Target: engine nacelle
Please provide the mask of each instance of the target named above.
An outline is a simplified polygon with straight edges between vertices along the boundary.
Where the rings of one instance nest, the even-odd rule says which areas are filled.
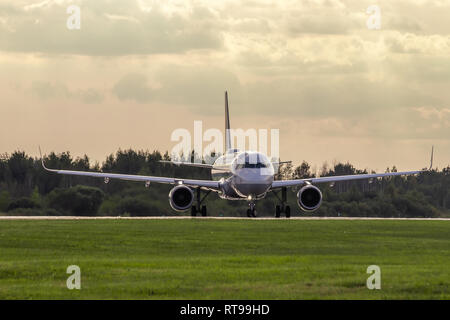
[[[194,200],[194,194],[192,190],[188,187],[183,185],[178,185],[173,188],[169,193],[169,202],[171,207],[175,210],[180,212],[188,210],[191,207]]]
[[[320,189],[315,186],[311,185],[306,185],[299,190],[297,194],[297,202],[299,206],[303,211],[310,212],[317,210],[320,206],[322,201],[322,194],[320,190]]]

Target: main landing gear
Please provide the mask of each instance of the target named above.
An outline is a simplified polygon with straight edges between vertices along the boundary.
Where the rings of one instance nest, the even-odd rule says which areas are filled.
[[[284,213],[286,217],[286,218],[290,218],[291,214],[290,207],[289,205],[286,205],[287,201],[287,191],[286,187],[283,187],[281,190],[281,200],[278,196],[278,194],[274,192],[275,196],[277,197],[280,202],[280,204],[275,206],[275,216],[276,218],[280,218],[282,213]]]
[[[207,209],[206,205],[201,205],[201,204],[206,198],[209,194],[210,194],[211,190],[208,190],[206,194],[205,194],[202,199],[201,194],[201,189],[202,188],[198,187],[196,189],[196,203],[191,208],[191,215],[192,217],[197,216],[197,213],[201,214],[201,216],[206,217],[207,215]]]

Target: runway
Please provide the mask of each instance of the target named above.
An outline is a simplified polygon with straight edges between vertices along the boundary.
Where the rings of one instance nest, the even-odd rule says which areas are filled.
[[[160,216],[138,217],[105,216],[99,217],[95,216],[21,216],[0,216],[0,220],[185,220],[189,219],[190,220],[281,220],[285,221],[294,220],[391,220],[389,221],[398,220],[425,221],[450,221],[450,218],[393,218],[371,217],[293,217],[289,218],[259,217],[254,218],[244,217],[202,217],[180,216]]]

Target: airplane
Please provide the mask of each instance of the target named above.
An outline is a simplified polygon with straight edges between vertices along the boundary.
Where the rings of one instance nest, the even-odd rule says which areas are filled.
[[[191,210],[191,216],[201,215],[207,217],[207,206],[202,204],[208,195],[212,192],[216,192],[221,199],[247,201],[249,206],[247,213],[247,217],[257,217],[256,201],[262,199],[270,192],[274,193],[279,202],[275,207],[275,217],[280,219],[282,212],[288,219],[291,215],[291,209],[287,202],[287,188],[300,188],[297,193],[297,203],[301,210],[308,212],[315,212],[322,204],[322,194],[316,184],[377,178],[384,177],[419,174],[431,170],[433,161],[433,147],[431,153],[431,164],[429,169],[412,171],[320,177],[302,179],[280,180],[275,180],[275,167],[285,162],[272,162],[264,153],[253,151],[241,151],[232,147],[228,100],[228,93],[225,91],[225,138],[226,152],[215,160],[213,164],[167,161],[176,165],[181,165],[199,167],[211,170],[211,180],[202,180],[179,178],[94,172],[51,169],[46,167],[40,150],[42,166],[47,171],[59,174],[103,178],[105,183],[112,179],[144,182],[146,187],[153,183],[160,183],[174,185],[169,194],[169,204],[175,211],[182,212]],[[280,190],[282,198],[278,196]]]

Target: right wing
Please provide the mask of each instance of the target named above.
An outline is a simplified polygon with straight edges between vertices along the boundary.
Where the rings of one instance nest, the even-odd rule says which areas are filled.
[[[41,154],[41,161],[43,168],[47,171],[65,175],[86,176],[91,177],[104,178],[105,182],[111,179],[117,179],[131,181],[139,181],[147,183],[153,182],[157,183],[172,184],[183,184],[192,187],[201,187],[210,189],[218,192],[220,182],[212,180],[206,180],[186,179],[182,178],[160,177],[155,176],[133,175],[126,174],[104,173],[100,172],[78,171],[66,170],[50,169],[46,167],[43,158]]]

